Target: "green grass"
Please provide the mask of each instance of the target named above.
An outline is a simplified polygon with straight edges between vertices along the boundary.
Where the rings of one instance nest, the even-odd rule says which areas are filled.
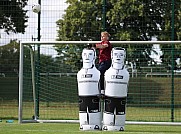
[[[128,106],[126,112],[126,120],[131,121],[154,121],[158,122],[161,121],[166,122],[170,122],[171,120],[171,109],[169,108],[148,107],[132,107]],[[77,104],[67,103],[68,104],[62,103],[57,103],[59,102],[55,103],[49,103],[48,107],[46,104],[46,103],[40,105],[40,119],[53,119],[57,120],[62,119],[78,119],[78,113],[79,111],[78,106]],[[13,104],[18,102],[7,102],[5,103],[0,105],[0,119],[18,119],[18,105],[15,106],[15,104]],[[32,117],[34,114],[33,107],[32,103],[26,103],[27,106],[23,108],[23,119],[32,119]],[[174,111],[174,121],[176,122],[180,122],[181,120],[181,115],[180,117],[181,112],[181,108],[175,108]]]
[[[180,134],[181,132],[180,126],[168,126],[150,125],[126,125],[125,128],[126,130],[123,132],[116,132],[92,131],[80,131],[79,128],[79,124],[77,123],[36,123],[18,124],[17,122],[11,123],[7,123],[4,121],[2,122],[0,122],[0,134],[30,134],[34,133],[39,134],[111,134],[115,133],[128,134]]]
[[[0,134],[30,134],[34,133],[39,134],[92,134],[96,133],[99,134],[110,134],[114,133],[131,134],[181,134],[181,126],[170,126],[148,125],[126,125],[126,130],[123,132],[114,132],[92,131],[79,131],[79,124],[51,123],[35,123],[19,124],[17,123],[18,113],[18,85],[17,83],[18,79],[5,79],[1,79],[0,104],[0,119],[3,119],[3,122],[0,122]],[[146,78],[142,79],[137,78],[135,79],[131,79],[130,83],[129,92],[129,101],[128,105],[127,110],[126,120],[131,121],[165,121],[163,122],[171,121],[171,112],[170,105],[171,87],[170,78]],[[61,85],[58,87],[63,87],[65,96],[62,98],[72,103],[61,102],[63,101],[59,99],[59,102],[44,101],[40,103],[40,113],[41,119],[78,119],[78,106],[73,103],[77,101],[76,96],[77,98],[76,87],[76,81],[74,86],[69,86],[68,82],[73,80],[72,78],[68,80],[66,79],[61,79],[61,81],[64,80],[65,85]],[[23,112],[23,117],[29,119],[31,118],[34,113],[33,110],[33,103],[28,101],[24,101],[25,106]],[[175,104],[181,105],[180,104],[181,99],[180,94],[180,77],[175,80]],[[175,122],[181,122],[181,107],[174,108],[174,118]],[[14,123],[6,123],[6,119],[15,119]],[[73,93],[74,98],[68,97],[69,92]],[[55,94],[52,96],[56,99],[60,96]],[[32,95],[32,90],[31,92],[26,95]],[[55,93],[59,93],[58,89]],[[7,81],[12,84],[6,83]],[[68,88],[70,90],[64,90]],[[73,102],[69,100],[74,100]],[[148,103],[149,105],[144,105]],[[149,106],[145,108],[144,106]]]

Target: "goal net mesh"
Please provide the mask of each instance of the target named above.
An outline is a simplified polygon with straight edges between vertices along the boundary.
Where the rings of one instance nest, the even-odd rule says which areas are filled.
[[[79,43],[75,42],[68,43],[54,42],[31,42],[27,43],[25,42],[21,43],[20,68],[20,80],[19,118],[20,122],[27,120],[33,121],[36,120],[78,120],[78,115],[79,111],[78,104],[78,94],[76,73],[81,69],[82,65],[81,54],[83,49],[89,42],[80,42]],[[126,120],[129,121],[163,122],[170,122],[174,116],[174,122],[181,122],[181,107],[179,94],[181,76],[177,69],[172,71],[168,65],[172,62],[163,61],[162,57],[163,53],[162,46],[166,45],[166,44],[171,46],[173,44],[163,43],[155,45],[152,43],[145,42],[137,44],[137,42],[129,44],[130,43],[124,43],[119,42],[113,43],[113,47],[118,46],[126,48],[127,54],[126,60],[125,62],[130,74],[130,80],[129,84],[126,114]],[[169,53],[172,55],[171,47],[164,50],[164,53]],[[150,48],[151,48],[152,52],[145,49],[145,45]],[[136,50],[134,51],[132,45]]]

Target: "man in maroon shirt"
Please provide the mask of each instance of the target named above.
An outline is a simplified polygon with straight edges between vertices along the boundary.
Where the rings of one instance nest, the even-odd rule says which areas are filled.
[[[101,32],[101,43],[97,43],[96,46],[97,49],[99,49],[99,61],[98,70],[99,70],[101,74],[100,79],[100,86],[101,94],[104,94],[104,74],[106,70],[110,68],[111,64],[111,54],[112,46],[110,42],[109,41],[110,34],[107,32]]]

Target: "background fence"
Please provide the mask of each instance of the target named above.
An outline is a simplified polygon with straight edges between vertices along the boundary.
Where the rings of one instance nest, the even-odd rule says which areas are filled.
[[[111,35],[111,40],[180,40],[181,34],[180,13],[181,5],[180,0],[174,0],[146,1],[140,0],[136,1],[132,0],[126,2],[123,0],[118,1],[96,0],[85,1],[81,0],[66,4],[64,0],[59,1],[39,0],[29,0],[25,8],[22,2],[19,6],[28,11],[24,14],[21,10],[16,8],[15,3],[0,1],[0,31],[0,93],[0,118],[5,119],[17,119],[18,115],[18,85],[19,63],[19,41],[32,41],[39,40],[43,41],[58,40],[100,40],[100,31],[107,30]],[[155,45],[141,45],[126,47],[127,51],[127,63],[131,78],[130,81],[129,90],[127,116],[127,120],[154,121],[180,121],[181,117],[180,106],[181,106],[180,95],[180,57],[181,45],[177,44],[173,45],[169,44],[165,45],[153,44]],[[75,76],[64,76],[63,74],[75,73],[81,66],[81,56],[72,54],[76,48],[64,46],[60,47],[55,47],[55,49],[51,46],[47,49],[42,47],[40,53],[44,60],[45,68],[42,68],[44,73],[50,72],[63,73],[61,77],[57,76],[50,77],[49,75],[42,76],[46,82],[57,77],[61,80],[63,85],[58,81],[60,87],[64,88],[66,92],[60,94],[65,94],[64,99],[69,101],[70,97],[66,96],[67,88],[76,91],[76,82]],[[54,103],[52,108],[50,107],[54,101],[46,99],[43,104],[44,110],[57,108],[57,113],[47,117],[41,113],[41,118],[55,118],[53,119],[63,118],[58,116],[63,108]],[[41,14],[32,13],[32,6],[34,2],[41,3]],[[77,105],[74,110],[66,113],[73,112],[74,116],[69,118],[77,119]],[[56,69],[57,63],[53,62],[52,58],[56,58],[57,54],[60,59],[58,65]],[[30,108],[26,111],[31,111],[27,118],[33,116],[32,105],[30,102]],[[66,60],[62,62],[62,59],[68,58],[67,54],[71,55],[73,60]],[[45,82],[44,87],[52,88],[56,84],[49,85]],[[29,92],[27,99],[32,101],[32,92]],[[71,99],[76,103],[76,92],[73,92],[74,98]],[[47,58],[53,64],[46,64]],[[75,82],[70,87],[69,81]],[[54,100],[62,101],[59,97]],[[174,80],[171,76],[174,71]],[[59,89],[55,92],[59,94]],[[61,115],[65,115],[63,110]],[[68,108],[73,107],[70,104]],[[27,20],[23,22],[19,20]],[[22,14],[17,14],[17,12]],[[46,67],[51,65],[51,67]]]

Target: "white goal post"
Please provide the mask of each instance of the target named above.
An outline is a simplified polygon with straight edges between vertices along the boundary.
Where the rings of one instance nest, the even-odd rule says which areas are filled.
[[[36,113],[36,109],[35,84],[34,67],[34,62],[35,62],[32,54],[33,54],[32,50],[30,47],[31,59],[30,58],[31,66],[31,80],[32,84],[30,88],[32,88],[32,94],[33,98],[32,105],[33,113],[35,117],[35,118],[32,119],[28,117],[23,117],[23,111],[25,110],[23,106],[23,101],[24,83],[24,46],[39,45],[50,45],[73,44],[77,45],[77,44],[81,45],[86,44],[93,44],[101,42],[99,41],[23,41],[21,42],[20,43],[20,50],[19,69],[19,101],[18,118],[18,122],[21,123],[33,123],[35,122],[40,123],[44,122],[48,123],[52,122],[56,123],[61,122],[68,122],[77,123],[80,121],[74,119],[70,120],[72,119],[65,120],[67,119],[48,119],[48,120],[37,117]],[[109,41],[113,44],[130,44],[132,45],[141,44],[181,44],[181,41]],[[162,125],[181,125],[181,122],[164,122],[154,121],[156,122],[150,121],[151,122],[135,121],[136,120],[130,121],[131,120],[127,121],[126,120],[126,124],[143,124]],[[75,76],[75,73],[70,73],[70,77],[73,76]],[[62,74],[66,74],[66,77],[69,77],[69,73],[63,73]],[[45,76],[49,73],[40,73]],[[53,73],[58,75],[62,76],[61,75],[61,73]],[[62,102],[65,103],[67,102]]]

